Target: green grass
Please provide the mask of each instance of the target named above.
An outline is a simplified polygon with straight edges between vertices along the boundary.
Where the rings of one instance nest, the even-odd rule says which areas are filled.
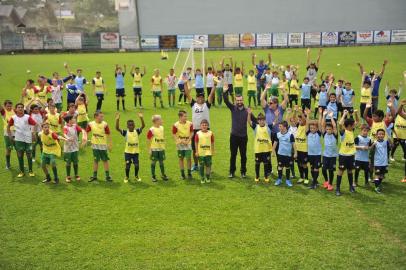
[[[312,191],[301,185],[296,185],[291,189],[262,184],[255,185],[252,180],[254,173],[252,134],[249,130],[248,180],[228,180],[230,113],[226,108],[211,108],[212,129],[216,138],[217,154],[214,158],[214,183],[201,186],[195,173],[193,181],[180,181],[174,142],[169,132],[171,126],[177,119],[177,110],[182,107],[154,111],[151,107],[152,100],[148,91],[144,88],[144,113],[149,128],[151,115],[157,112],[162,114],[168,143],[166,166],[170,181],[153,184],[149,179],[149,163],[145,145],[146,128],[141,137],[140,175],[143,179],[142,183],[124,184],[123,138],[113,130],[114,149],[110,155],[114,182],[87,183],[92,164],[91,149],[87,148],[80,155],[80,171],[83,181],[79,183],[50,185],[40,183],[43,177],[39,164],[35,164],[36,178],[16,179],[17,163],[14,152],[12,161],[13,169],[9,171],[4,170],[4,156],[0,158],[0,269],[261,269],[406,269],[406,217],[404,213],[406,189],[399,181],[403,176],[403,164],[400,160],[392,164],[384,184],[384,194],[378,195],[366,188],[358,188],[356,194],[350,195],[345,177],[343,187],[344,195],[338,198],[323,189]],[[165,75],[176,55],[170,52],[170,61],[159,61],[159,53],[116,53],[112,54],[68,54],[0,56],[0,101],[7,99],[17,100],[27,75],[25,70],[30,69],[32,78],[40,73],[50,75],[53,70],[63,74],[63,62],[68,61],[73,68],[82,67],[87,78],[91,78],[96,70],[101,70],[110,92],[103,105],[107,122],[113,127],[115,108],[113,70],[116,63],[121,64],[147,66],[148,78],[153,68],[160,67]],[[373,47],[328,48],[324,50],[321,62],[321,70],[352,81],[358,95],[360,78],[356,62],[362,62],[367,69],[380,69],[383,59],[387,58],[389,62],[381,87],[382,92],[386,82],[397,85],[406,69],[406,46],[379,46]],[[305,50],[301,49],[273,50],[274,63],[305,65]],[[207,52],[208,58],[217,61],[224,53],[250,64],[251,51]],[[127,107],[132,108],[122,115],[122,126],[128,118],[137,118],[132,105],[132,93],[129,76],[127,76]],[[59,175],[64,180],[65,173],[63,162],[58,160]],[[259,58],[264,57],[268,51],[257,51]],[[90,111],[94,111],[95,101],[92,97]],[[401,160],[400,148],[395,158]],[[383,93],[380,105],[384,106]],[[5,150],[2,142],[0,152]]]

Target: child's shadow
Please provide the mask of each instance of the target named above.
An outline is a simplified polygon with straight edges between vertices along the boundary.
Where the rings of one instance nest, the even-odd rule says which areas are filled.
[[[128,183],[132,188],[133,190],[146,189],[150,188],[150,185],[144,182],[139,182],[131,181]]]

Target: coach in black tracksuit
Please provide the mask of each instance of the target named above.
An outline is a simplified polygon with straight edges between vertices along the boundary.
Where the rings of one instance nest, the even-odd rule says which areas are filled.
[[[241,159],[241,177],[244,178],[246,177],[246,165],[247,159],[246,154],[248,138],[247,135],[247,123],[248,113],[247,108],[243,105],[243,96],[236,96],[235,101],[235,105],[229,102],[228,96],[227,89],[224,89],[223,96],[224,101],[227,106],[230,110],[232,115],[232,125],[230,139],[230,150],[231,154],[230,159],[229,178],[233,178],[235,173],[236,167],[236,159],[238,150],[239,148]]]

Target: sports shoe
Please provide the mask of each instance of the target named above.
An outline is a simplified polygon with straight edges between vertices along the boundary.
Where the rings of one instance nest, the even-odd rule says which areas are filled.
[[[311,184],[309,187],[309,189],[316,189],[317,188],[317,184]]]
[[[269,183],[269,178],[264,178],[264,182],[267,183]]]
[[[97,181],[98,180],[97,177],[91,176],[89,180],[87,181],[90,182]]]
[[[46,178],[41,182],[44,183],[49,183],[51,180],[52,179]]]
[[[8,170],[10,170],[10,166],[8,165],[6,165],[5,169]]]
[[[260,179],[259,181],[259,178],[256,178],[254,179],[255,183],[259,183]],[[268,179],[268,181],[269,181],[269,180]]]
[[[241,178],[245,179],[246,177],[246,173],[241,173]]]
[[[395,161],[394,157],[390,157],[390,161],[394,162]]]
[[[181,175],[181,179],[184,180],[186,179],[186,176],[185,175]]]
[[[111,176],[107,176],[109,177],[106,177],[106,181],[111,182],[113,181]]]
[[[197,171],[198,169],[198,165],[193,165],[191,169],[193,171]]]
[[[206,183],[211,183],[211,179],[207,178],[206,179]]]
[[[328,184],[327,190],[329,191],[333,191],[333,189],[334,189],[332,185]]]
[[[124,183],[128,183],[129,180],[128,177],[125,177],[123,181]]]
[[[78,175],[75,176],[76,181],[80,181],[81,179],[82,178]]]
[[[167,181],[170,179],[165,175],[162,175],[162,180]]]
[[[403,183],[406,183],[406,177],[400,181]]]
[[[379,187],[375,187],[375,189],[374,189],[376,193],[381,194],[381,188]]]
[[[182,105],[182,102],[178,102],[178,105]]]
[[[358,186],[358,182],[356,181],[354,181],[352,185],[353,187],[357,187]]]
[[[231,172],[228,176],[228,178],[234,178],[234,174],[232,173]]]
[[[17,178],[21,178],[24,177],[24,173],[22,172],[20,172],[17,176]]]
[[[58,184],[59,183],[59,179],[57,178],[53,180],[53,184]]]
[[[35,177],[35,173],[33,172],[29,172],[29,176],[31,177]]]
[[[324,181],[323,186],[325,188],[327,188],[329,184],[328,181]]]
[[[153,181],[151,182],[157,182],[157,180],[156,176],[152,176],[151,180]]]
[[[340,190],[336,190],[335,195],[337,196],[341,196],[341,194]]]
[[[282,182],[282,180],[280,179],[278,179],[276,180],[274,185],[277,186],[279,186]]]
[[[71,177],[69,176],[68,177],[67,176],[65,180],[67,183],[71,183]]]
[[[134,180],[138,182],[141,182],[142,180],[139,176],[135,176]]]
[[[355,193],[355,189],[354,186],[351,186],[349,190],[351,194],[352,193]]]
[[[200,182],[202,184],[204,184],[205,183],[205,179],[203,177]]]
[[[309,179],[304,179],[303,183],[307,185],[308,183],[309,185]]]
[[[35,161],[35,158],[32,158],[32,162],[35,163],[36,159]]]
[[[303,178],[299,178],[297,182],[297,184],[300,184],[304,182],[304,179]]]
[[[292,187],[293,185],[291,181],[292,180],[286,179],[286,184],[288,187]]]

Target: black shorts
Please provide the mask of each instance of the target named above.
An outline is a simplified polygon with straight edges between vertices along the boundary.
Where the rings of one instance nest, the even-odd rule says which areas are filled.
[[[337,102],[337,106],[338,112],[342,112],[343,110],[341,102]]]
[[[384,176],[387,172],[387,166],[376,166],[374,167],[375,173],[375,175]]]
[[[327,107],[325,106],[320,106],[319,104],[318,109],[322,108],[323,111],[326,110]]]
[[[311,88],[311,95],[313,99],[315,99],[317,95],[318,92],[316,88],[312,87]]]
[[[336,157],[327,157],[323,156],[322,165],[323,169],[330,170],[335,170],[336,168]]]
[[[139,154],[137,153],[133,154],[131,153],[124,153],[125,155],[125,160],[126,164],[131,164],[131,163],[135,165],[138,165],[139,163]]]
[[[290,167],[293,161],[292,160],[291,156],[279,155],[277,156],[278,166],[279,167],[291,168]]]
[[[306,108],[310,109],[311,107],[311,99],[305,99],[301,98],[301,102],[302,110],[304,110]]]
[[[308,156],[307,152],[305,152],[297,151],[297,162],[300,164],[307,164],[308,160]]]
[[[118,88],[120,89],[116,89],[116,97],[125,97],[125,89],[123,88]]]
[[[289,98],[290,103],[291,102],[295,101],[297,104],[298,99],[298,95],[290,95],[288,96]]]
[[[181,92],[184,92],[184,84],[178,84],[178,87]]]
[[[312,169],[319,169],[321,166],[321,155],[308,155],[308,160]]]
[[[233,84],[228,84],[228,88],[227,92],[230,94],[233,94],[234,90],[233,89]]]
[[[204,96],[204,88],[196,88],[196,94],[203,94]]]
[[[369,170],[369,162],[367,161],[363,161],[355,160],[355,169],[360,170],[365,170],[363,171]]]
[[[342,107],[342,109],[343,113],[345,109],[346,110],[347,110],[351,115],[354,111],[353,107]],[[363,112],[359,112],[362,114],[363,114]]]
[[[339,155],[339,169],[342,170],[352,170],[354,169],[355,157],[354,155],[349,156]]]
[[[136,88],[133,88],[134,95],[140,95],[138,96],[142,95],[142,88],[134,87]]]
[[[271,161],[271,157],[270,152],[264,152],[262,153],[255,153],[255,162],[256,164],[261,163],[269,163]]]
[[[97,100],[104,100],[104,94],[102,93],[96,93],[96,96]]]

